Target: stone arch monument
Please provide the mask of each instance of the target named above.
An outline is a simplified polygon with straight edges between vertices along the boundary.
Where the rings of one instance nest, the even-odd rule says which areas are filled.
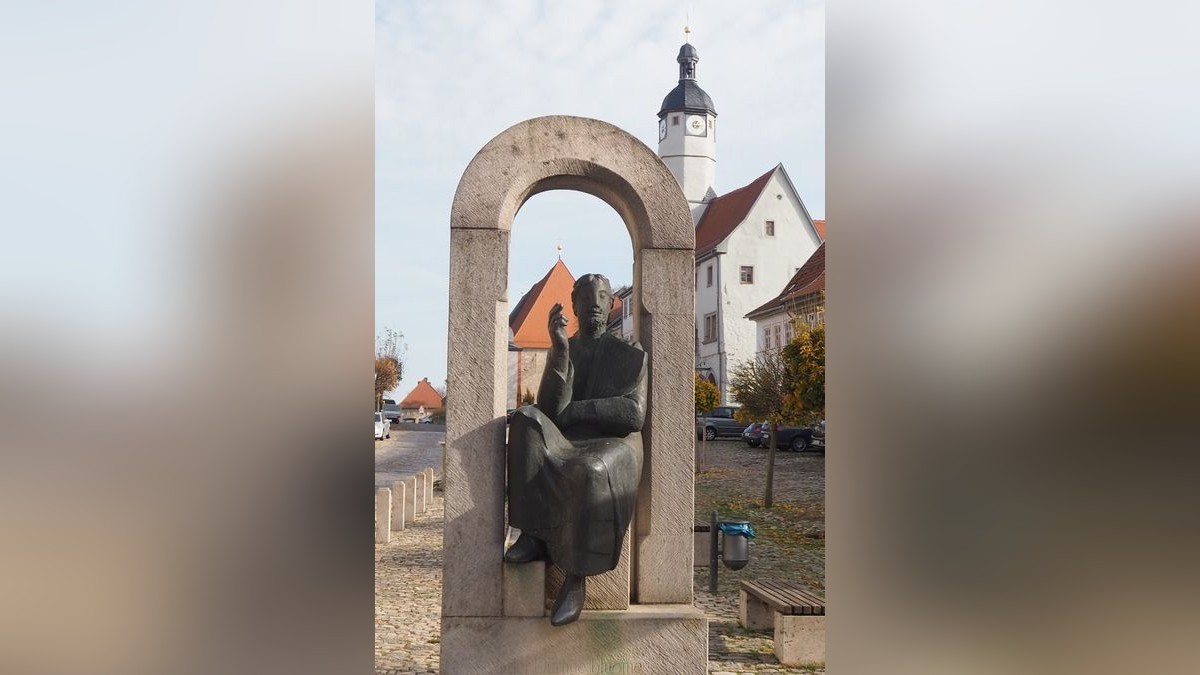
[[[694,464],[694,229],[687,203],[673,175],[652,150],[628,133],[604,121],[568,116],[547,116],[521,122],[496,136],[474,156],[459,182],[451,213],[451,232],[447,433],[444,459],[445,509],[441,666],[444,673],[535,672],[704,673],[707,665],[707,621],[692,604]],[[642,436],[645,457],[635,516],[625,547],[627,559],[605,582],[613,609],[586,611],[577,623],[553,628],[542,615],[543,571],[504,563],[505,405],[507,343],[509,232],[516,213],[531,195],[554,189],[578,190],[601,198],[621,216],[631,236],[634,254],[634,336],[649,355],[648,406]]]

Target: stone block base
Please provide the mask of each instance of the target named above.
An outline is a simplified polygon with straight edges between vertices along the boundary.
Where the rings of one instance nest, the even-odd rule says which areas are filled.
[[[781,664],[789,666],[824,663],[825,659],[825,616],[787,616],[776,613],[774,643],[776,656]]]
[[[775,625],[775,611],[763,601],[752,595],[745,590],[739,590],[739,621],[742,627],[752,630],[772,629]]]
[[[707,620],[703,612],[691,605],[633,605],[626,611],[584,611],[579,620],[566,626],[553,627],[547,618],[483,617],[442,617],[440,668],[445,675],[499,673],[573,674],[703,675],[707,670],[708,634]]]

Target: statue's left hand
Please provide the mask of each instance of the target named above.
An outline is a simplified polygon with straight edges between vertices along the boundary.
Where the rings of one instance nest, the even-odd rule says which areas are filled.
[[[568,348],[568,338],[566,332],[566,327],[568,323],[568,319],[562,314],[563,308],[562,303],[556,303],[551,309],[549,313],[548,330],[550,334],[552,345],[564,350]]]

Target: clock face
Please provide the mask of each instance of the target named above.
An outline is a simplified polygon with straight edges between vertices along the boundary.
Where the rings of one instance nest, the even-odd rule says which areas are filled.
[[[687,116],[685,123],[686,134],[695,136],[706,135],[706,122],[704,117],[696,115]]]
[[[665,138],[667,129],[666,119],[664,118],[659,121],[659,140],[661,141]]]

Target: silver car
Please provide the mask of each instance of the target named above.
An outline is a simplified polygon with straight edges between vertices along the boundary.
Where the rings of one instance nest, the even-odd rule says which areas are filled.
[[[375,438],[378,440],[388,438],[390,438],[390,422],[385,418],[383,413],[377,411],[375,414]]]

